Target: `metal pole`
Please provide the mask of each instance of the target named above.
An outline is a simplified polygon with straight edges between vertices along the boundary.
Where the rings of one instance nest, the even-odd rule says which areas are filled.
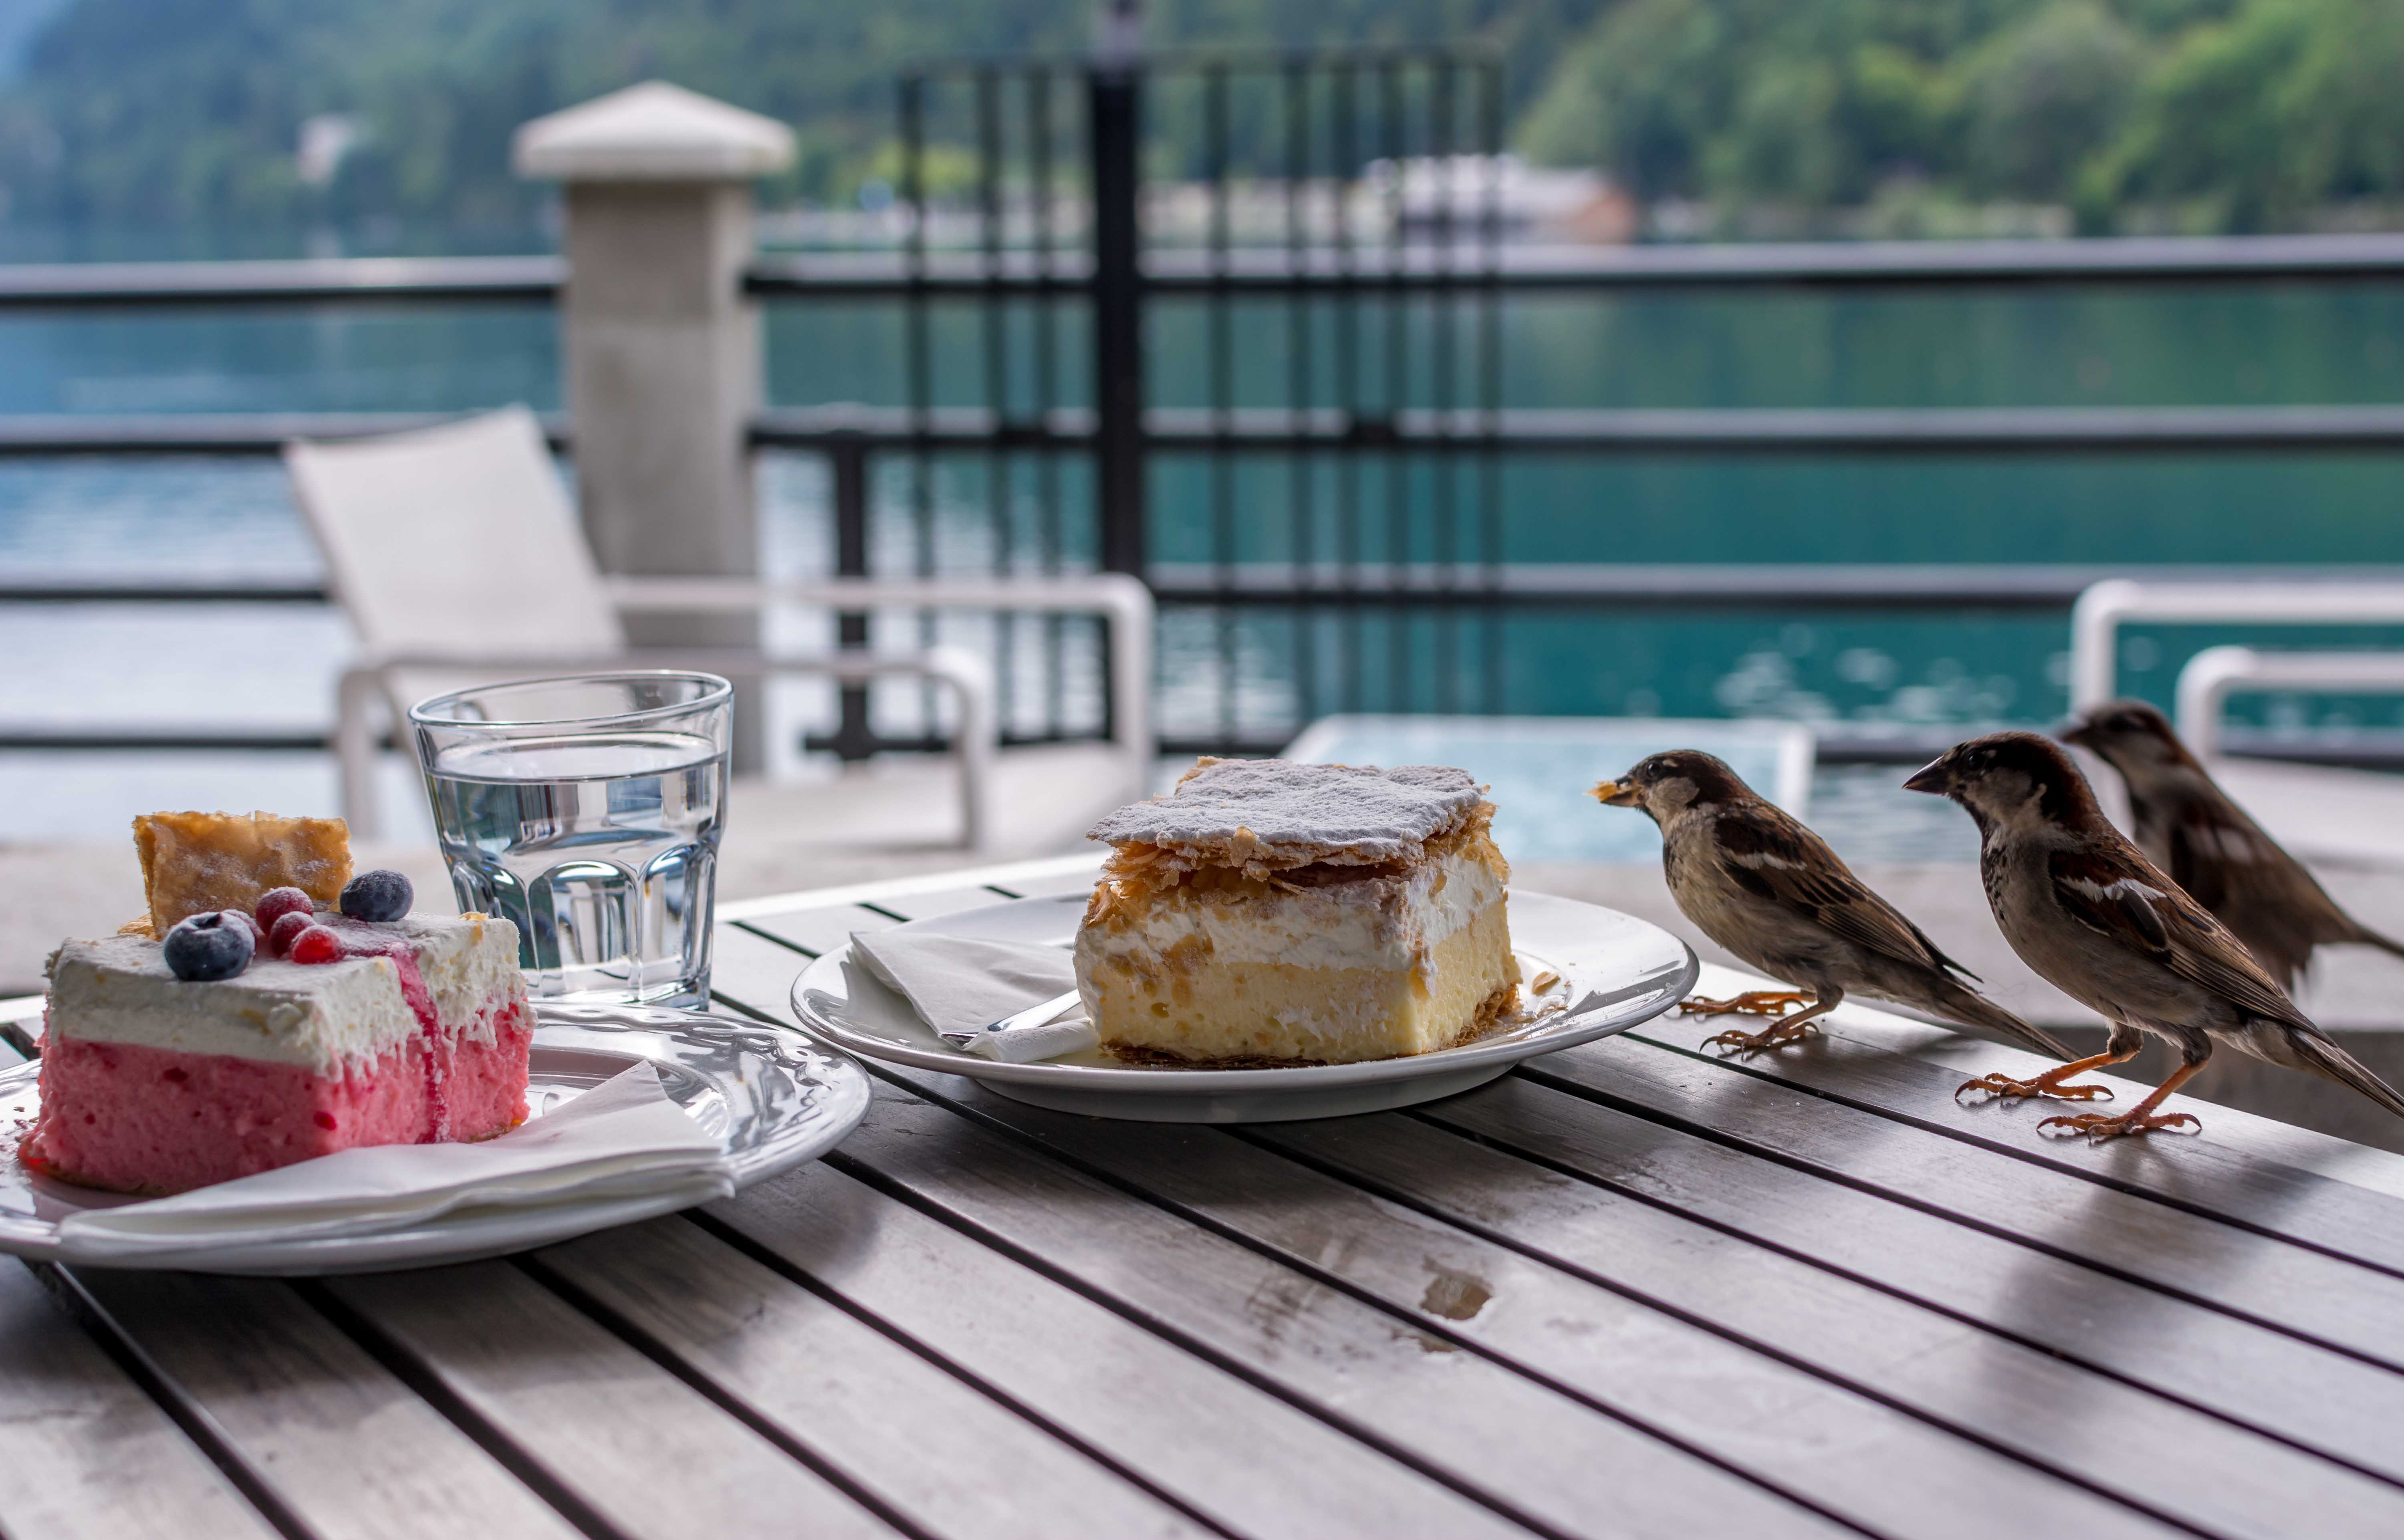
[[[1108,32],[1088,70],[1089,133],[1094,207],[1093,308],[1096,483],[1101,567],[1142,577],[1146,565],[1145,497],[1142,432],[1143,400],[1139,204],[1139,182],[1140,68],[1125,27]]]
[[[869,575],[868,445],[864,435],[846,433],[834,437],[829,451],[836,543],[836,576],[844,578],[865,578]],[[831,747],[844,762],[865,761],[875,751],[876,741],[870,719],[869,686],[863,681],[841,686],[839,721]],[[865,649],[869,642],[869,615],[847,611],[837,616],[837,641],[844,649]]]

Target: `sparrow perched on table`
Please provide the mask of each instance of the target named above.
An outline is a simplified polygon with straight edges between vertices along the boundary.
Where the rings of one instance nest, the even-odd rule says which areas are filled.
[[[1960,982],[1969,975],[1910,921],[1861,883],[1825,843],[1789,815],[1753,792],[1722,761],[1701,751],[1677,750],[1652,755],[1591,793],[1607,805],[1640,807],[1661,828],[1667,885],[1683,913],[1712,940],[1751,966],[1809,991],[1754,991],[1727,1001],[1691,1000],[1683,1003],[1688,1015],[1778,1015],[1791,1005],[1810,1005],[1758,1033],[1728,1031],[1710,1040],[1713,1044],[1748,1053],[1796,1041],[1851,993],[1911,1007],[1953,1022],[1982,1026],[2058,1058],[2075,1057],[2061,1043]]]
[[[2291,989],[2318,945],[2361,943],[2404,957],[2404,945],[2369,930],[2347,915],[2301,864],[2281,847],[2221,790],[2186,748],[2162,714],[2145,703],[2123,700],[2101,705],[2058,735],[2064,741],[2091,749],[2117,770],[2128,787],[2137,844],[2159,868],[2231,930],[2270,973]]]
[[[2111,1022],[2105,1051],[2024,1081],[1990,1073],[1959,1087],[2006,1098],[2045,1096],[2084,1100],[2110,1093],[2105,1086],[2064,1085],[2075,1074],[2132,1057],[2147,1031],[2170,1041],[2182,1063],[2153,1093],[2123,1115],[2049,1116],[2038,1127],[2062,1127],[2099,1140],[2199,1122],[2187,1113],[2156,1115],[2153,1109],[2203,1066],[2216,1044],[2336,1080],[2404,1116],[2404,1099],[2306,1018],[2236,935],[2162,873],[2104,818],[2084,777],[2060,746],[2033,733],[2003,733],[1964,742],[1905,781],[1906,789],[1947,796],[1968,810],[1980,830],[1982,879],[1998,926],[2029,967]]]

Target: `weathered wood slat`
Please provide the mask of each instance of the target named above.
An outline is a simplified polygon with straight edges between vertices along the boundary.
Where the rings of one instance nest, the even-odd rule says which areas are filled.
[[[840,1489],[512,1266],[496,1262],[450,1268],[327,1280],[327,1291],[533,1464],[616,1530],[634,1536],[799,1533],[830,1537],[890,1537],[898,1532]]]
[[[2216,1533],[2269,1537],[2296,1533],[2369,1537],[2404,1533],[2404,1489],[1954,1320],[1655,1206],[1473,1144],[1424,1122],[1386,1117],[1262,1127],[1261,1142],[1303,1154],[1550,1264],[1715,1324],[1751,1344],[2143,1507]],[[1626,1383],[1625,1355],[1600,1356],[1571,1313],[1550,1270],[1433,1232],[1424,1246],[1380,1234],[1394,1223],[1347,1230],[1331,1224],[1342,1198],[1246,1161],[1182,1162],[1155,1181],[1171,1189],[1243,1193],[1237,1222],[1267,1239],[1283,1241],[1300,1212],[1346,1276],[1402,1298],[1424,1278],[1475,1277],[1492,1298],[1463,1328],[1531,1363],[1586,1365],[1600,1383]],[[1959,1455],[1922,1465],[1905,1438],[1881,1450],[1848,1436],[1837,1417],[1798,1410],[1778,1421],[1782,1434],[1809,1418],[1812,1434],[1865,1463],[1864,1485],[1914,1517],[1942,1514],[1953,1533],[1968,1533],[1974,1520],[1945,1501],[1965,1482]],[[2065,1315],[2093,1308],[2076,1295],[2051,1302]],[[2024,1526],[2024,1513],[1993,1515],[2012,1530]],[[1875,1528],[1899,1528],[1898,1521],[1863,1513]]]
[[[542,1253],[537,1265],[662,1347],[926,1533],[977,1536],[1198,1536],[1211,1533],[1157,1498],[842,1309],[680,1219],[666,1219],[575,1241]]]
[[[1550,1056],[1518,1071],[1544,1084],[1605,1096],[1646,1113],[1678,1120],[1696,1132],[1867,1186],[1873,1191],[2338,1348],[2404,1368],[2404,1280],[2235,1227],[1973,1143],[1928,1135],[1907,1125],[1646,1043],[1613,1038]]]
[[[174,1534],[198,1540],[272,1537],[274,1532],[220,1471],[88,1335],[46,1297],[42,1287],[21,1263],[0,1257],[0,1441],[7,1450],[6,1476],[0,1478],[0,1532],[25,1540],[122,1540],[128,1536]]]
[[[2404,1275],[2404,1197],[2318,1174],[2248,1147],[2240,1121],[2220,1116],[2209,1102],[2189,1104],[2205,1126],[2201,1136],[2123,1140],[2101,1146],[2039,1135],[2034,1126],[2057,1107],[2030,1102],[1959,1105],[1952,1094],[1964,1078],[1958,1069],[1894,1051],[1875,1024],[1839,1020],[1827,1037],[1800,1048],[1752,1057],[1738,1072],[1836,1097],[1870,1111],[1999,1150],[2087,1181],[2120,1188],[2286,1238]],[[1639,1028],[1632,1038],[1694,1054],[1713,1029],[1705,1021],[1663,1018]],[[1998,1047],[1991,1062],[2011,1073],[2031,1073],[2049,1065],[2034,1057]],[[2122,1083],[2120,1105],[2144,1090]],[[2404,1157],[2388,1156],[2401,1169]]]
[[[846,945],[852,931],[887,930],[902,922],[888,915],[852,903],[830,908],[815,908],[747,918],[734,924],[814,956]],[[721,925],[720,932],[722,936],[728,928]]]
[[[1328,1540],[1409,1535],[1424,1540],[1524,1535],[1527,1531],[966,1235],[820,1162],[752,1189],[709,1212],[832,1293],[986,1383],[1005,1387],[1013,1401],[1157,1484],[1236,1533],[1266,1540]]]
[[[1913,1208],[1510,1075],[1478,1090],[1420,1109],[1418,1117],[1544,1160],[2014,1337],[2403,1481],[2404,1376]]]
[[[869,1170],[1107,1303],[1447,1479],[1514,1517],[1560,1534],[1690,1536],[1696,1533],[1833,1533],[1831,1522],[1733,1473],[1295,1269],[933,1106],[885,1094],[870,1120],[833,1158],[844,1170]]]
[[[282,1505],[324,1540],[418,1540],[428,1534],[566,1537],[577,1532],[487,1453],[281,1282],[76,1268],[68,1275],[106,1328],[141,1355]]]
[[[2236,1533],[2279,1535],[2293,1510],[2254,1466],[2340,1488],[2329,1532],[2379,1536],[2404,1520],[2404,1492],[2083,1371],[1745,1242],[1397,1116],[1259,1127],[1249,1138],[1323,1155],[1337,1150],[1395,1188],[1440,1184],[1515,1251],[1214,1129],[1110,1126],[985,1099],[984,1111],[1111,1178],[1213,1220],[1540,1374],[1759,1472],[1880,1533],[2022,1534],[2024,1510],[1961,1507],[1955,1493],[2008,1486],[2081,1533],[2159,1533],[2108,1497]],[[2078,1405],[2116,1429],[2107,1448],[2060,1418],[2062,1405]],[[2193,1474],[2184,1462],[2185,1458],[2259,1460],[2242,1472]],[[1558,1234],[1569,1275],[1536,1239]]]

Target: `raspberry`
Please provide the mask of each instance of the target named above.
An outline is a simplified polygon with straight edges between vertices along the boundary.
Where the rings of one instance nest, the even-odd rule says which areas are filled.
[[[281,917],[288,913],[310,914],[314,912],[314,902],[306,892],[295,887],[283,887],[270,890],[259,899],[254,908],[255,918],[265,932],[272,936],[274,925]]]
[[[331,929],[316,925],[308,925],[292,940],[287,954],[287,959],[300,964],[319,964],[341,959],[343,955],[342,943]]]
[[[268,950],[278,957],[287,955],[290,947],[299,934],[314,926],[314,914],[304,912],[287,912],[278,917],[271,925],[268,934]]]
[[[222,912],[247,931],[251,936],[255,952],[264,949],[265,930],[252,915],[243,911],[231,909]]]

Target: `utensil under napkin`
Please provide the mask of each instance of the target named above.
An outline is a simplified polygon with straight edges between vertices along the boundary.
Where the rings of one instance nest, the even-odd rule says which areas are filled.
[[[1012,1014],[1068,993],[1074,987],[1073,961],[1067,951],[1056,946],[1002,942],[904,928],[851,934],[852,948],[874,978],[906,998],[924,1022],[953,1045],[998,1061],[1013,1063],[1047,1059],[1097,1046],[1098,1035],[1075,1001],[1065,1000],[1051,1019],[985,1030]]]
[[[361,1236],[400,1229],[468,1208],[521,1207],[685,1190],[694,1204],[733,1195],[735,1184],[720,1140],[667,1097],[650,1062],[640,1061],[559,1108],[483,1142],[393,1145],[349,1150],[163,1198],[74,1213],[60,1227],[82,1255],[138,1257],[227,1244]]]

